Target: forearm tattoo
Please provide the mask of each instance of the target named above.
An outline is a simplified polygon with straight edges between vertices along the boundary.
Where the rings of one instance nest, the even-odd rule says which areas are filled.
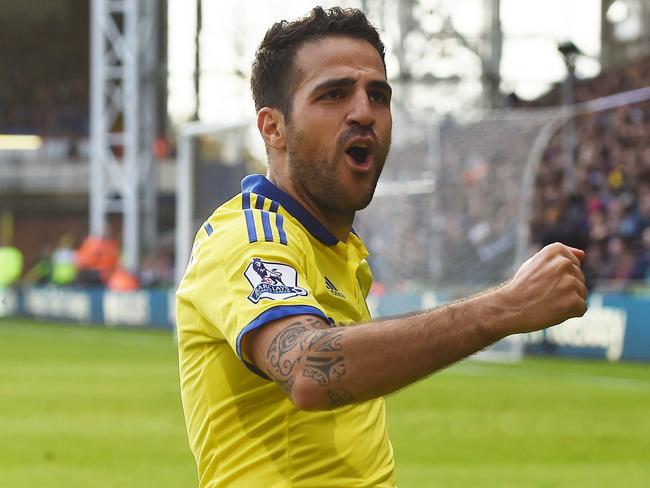
[[[332,407],[337,407],[353,402],[353,397],[350,392],[342,388],[337,388],[346,372],[343,349],[341,342],[341,330],[334,328],[330,328],[321,320],[315,317],[309,317],[292,323],[275,337],[268,348],[267,357],[272,368],[271,376],[290,394],[295,381],[295,376],[302,369],[302,376],[310,378],[326,389],[326,394]]]

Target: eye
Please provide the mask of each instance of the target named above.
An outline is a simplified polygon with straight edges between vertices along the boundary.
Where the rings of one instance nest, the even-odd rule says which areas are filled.
[[[321,95],[320,99],[325,100],[336,100],[342,98],[344,95],[343,91],[339,89],[335,89],[327,92],[322,95]]]
[[[389,102],[389,97],[383,91],[379,91],[375,90],[376,91],[371,91],[368,93],[368,97],[370,101],[387,105]]]

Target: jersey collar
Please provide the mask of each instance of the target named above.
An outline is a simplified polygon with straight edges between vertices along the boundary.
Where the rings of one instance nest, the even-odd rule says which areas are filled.
[[[324,244],[328,246],[335,245],[340,241],[331,233],[310,213],[298,202],[292,197],[277,187],[262,175],[256,174],[247,176],[242,181],[241,186],[243,192],[250,192],[258,194],[277,202],[281,205],[295,218],[316,238]]]

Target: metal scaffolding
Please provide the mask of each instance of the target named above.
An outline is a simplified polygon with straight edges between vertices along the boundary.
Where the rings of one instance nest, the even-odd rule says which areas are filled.
[[[157,73],[160,56],[159,36],[160,4],[157,0],[91,0],[91,110],[90,231],[92,235],[103,236],[107,234],[107,215],[122,214],[122,236],[123,266],[132,273],[138,269],[142,238],[150,245],[155,241],[157,229],[156,202],[156,184],[153,145],[156,134],[157,86]]]

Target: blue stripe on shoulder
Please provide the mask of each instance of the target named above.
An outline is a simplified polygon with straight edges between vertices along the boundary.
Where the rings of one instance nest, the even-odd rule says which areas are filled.
[[[244,211],[246,222],[248,235],[249,239],[249,243],[257,242],[257,235],[255,227],[254,216],[252,211],[250,207],[250,192],[242,192],[242,206]]]
[[[213,232],[213,228],[210,223],[206,222],[204,225],[204,229],[205,229],[209,237]]]
[[[261,213],[263,228],[265,240],[267,242],[272,242],[273,238],[270,221],[270,215],[268,211],[262,210]]]
[[[283,228],[283,217],[280,213],[276,213],[275,223],[277,228],[280,241],[281,244],[287,245],[287,237],[285,232]]]
[[[265,201],[265,197],[261,195],[257,195],[255,207],[256,209],[263,210]]]
[[[277,212],[279,207],[279,203],[276,201],[271,201],[270,209],[270,212],[276,213]]]

